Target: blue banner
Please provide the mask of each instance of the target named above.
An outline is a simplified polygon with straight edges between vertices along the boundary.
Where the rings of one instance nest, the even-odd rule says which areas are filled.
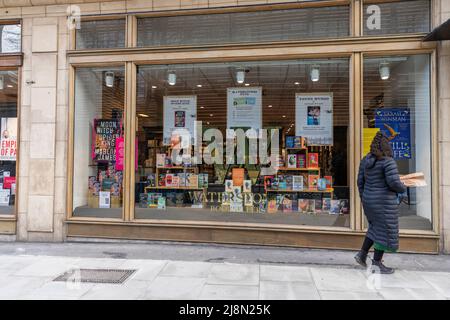
[[[411,159],[411,149],[410,126],[410,112],[408,108],[385,108],[376,110],[375,115],[375,127],[384,132],[389,139],[394,153],[394,159],[398,160],[407,159]]]

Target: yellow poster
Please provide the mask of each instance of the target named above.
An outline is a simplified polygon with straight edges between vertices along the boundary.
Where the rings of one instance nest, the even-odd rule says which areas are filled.
[[[376,134],[380,129],[378,128],[363,128],[363,156],[367,155],[370,151],[370,146]]]

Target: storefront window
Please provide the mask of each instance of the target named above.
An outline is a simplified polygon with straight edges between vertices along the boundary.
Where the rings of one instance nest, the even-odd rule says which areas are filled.
[[[135,193],[135,218],[149,219],[268,223],[291,225],[312,225],[346,227],[350,225],[349,137],[350,133],[349,120],[350,107],[349,96],[349,59],[320,59],[265,62],[218,63],[160,66],[139,66],[137,78],[137,159]]]
[[[74,134],[74,152],[73,215],[79,217],[97,217],[122,218],[123,195],[124,131],[124,67],[115,68],[77,68],[75,76],[75,111]]]
[[[1,37],[0,44],[0,53],[17,53],[21,51],[21,24],[10,24],[4,25],[0,24],[0,33]]]
[[[17,71],[0,71],[0,132],[1,136],[0,141],[0,215],[13,215],[16,195],[16,168],[18,133],[17,111],[18,91],[17,80],[18,78]]]
[[[414,187],[409,187],[407,192],[408,198],[400,204],[400,228],[407,229],[432,230],[432,208],[431,143],[430,68],[430,55],[397,56],[366,58],[364,62],[364,114],[363,145],[364,155],[368,153],[370,142],[377,131],[382,130],[390,139],[396,161],[401,175],[417,173],[425,177],[426,186]]]
[[[385,35],[411,33],[425,33],[430,31],[430,8],[431,4],[430,0],[408,0],[406,1],[395,1],[383,3],[369,3],[364,5],[364,35]]]
[[[138,47],[193,45],[218,44],[254,42],[265,42],[299,40],[318,38],[336,38],[349,36],[350,10],[348,6],[338,6],[334,7],[323,7],[265,11],[191,15],[184,15],[164,17],[152,17],[138,18]]]
[[[126,22],[125,19],[102,19],[104,20],[82,21],[80,23],[80,29],[76,29],[76,49],[94,49],[117,48],[121,48],[125,47]]]

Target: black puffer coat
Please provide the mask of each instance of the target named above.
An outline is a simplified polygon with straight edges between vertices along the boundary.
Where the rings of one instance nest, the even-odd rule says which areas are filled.
[[[399,228],[398,215],[398,201],[397,194],[405,192],[406,188],[399,178],[397,164],[393,158],[387,157],[377,160],[375,156],[370,153],[360,162],[358,178],[358,187],[365,214],[369,223],[367,237],[379,245],[394,250],[398,250],[398,232]]]

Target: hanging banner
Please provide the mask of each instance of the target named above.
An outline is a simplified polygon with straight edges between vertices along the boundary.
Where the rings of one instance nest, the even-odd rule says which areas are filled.
[[[239,88],[227,88],[227,128],[237,128],[248,127],[256,130],[262,128],[262,87],[251,87]]]
[[[296,93],[295,124],[295,132],[296,136],[301,136],[307,139],[308,145],[333,145],[333,93],[320,93],[308,94]]]
[[[179,147],[188,143],[193,144],[195,143],[195,122],[197,118],[197,97],[195,96],[164,96],[164,118],[163,141],[164,145],[171,145]]]
[[[0,131],[1,135],[0,146],[0,161],[16,161],[17,147],[17,118],[0,118]]]
[[[94,119],[93,130],[93,134],[92,157],[94,161],[107,162],[116,162],[116,141],[121,135],[121,121],[118,119]]]
[[[411,159],[410,117],[410,113],[408,108],[384,108],[376,110],[375,115],[375,127],[380,129],[389,138],[394,154],[394,159],[398,160],[405,159]]]
[[[118,171],[123,171],[124,169],[124,164],[125,144],[124,137],[120,137],[116,139],[116,149],[115,154],[116,152],[116,157],[115,170]],[[135,170],[137,170],[138,166],[138,140],[136,136],[135,143]]]

